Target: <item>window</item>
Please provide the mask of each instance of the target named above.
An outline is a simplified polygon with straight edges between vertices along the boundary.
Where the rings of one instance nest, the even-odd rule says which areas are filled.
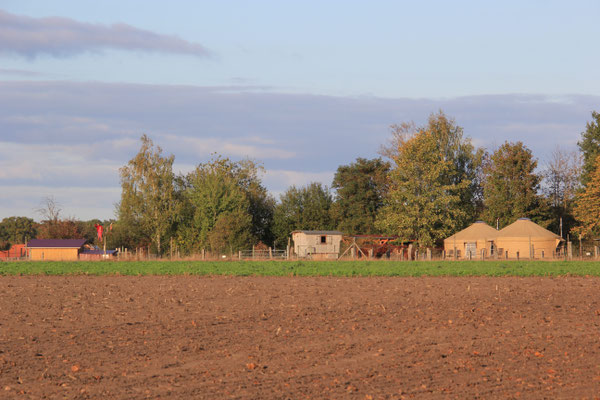
[[[327,236],[321,236],[320,239],[320,243],[322,244],[326,244],[327,242]]]

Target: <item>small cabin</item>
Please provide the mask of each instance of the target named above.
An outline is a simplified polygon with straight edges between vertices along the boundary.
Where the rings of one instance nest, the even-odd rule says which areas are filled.
[[[27,246],[31,260],[62,261],[73,261],[78,260],[80,254],[84,249],[84,245],[87,239],[32,239],[27,244]]]
[[[337,259],[340,251],[340,244],[343,236],[342,232],[336,231],[316,231],[300,230],[292,232],[292,239],[294,243],[294,252],[299,258],[322,259]]]

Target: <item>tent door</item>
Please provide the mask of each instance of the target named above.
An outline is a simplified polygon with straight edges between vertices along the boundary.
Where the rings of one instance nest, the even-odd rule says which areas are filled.
[[[465,252],[467,257],[469,258],[473,258],[477,256],[477,249],[476,242],[467,242],[465,245]]]

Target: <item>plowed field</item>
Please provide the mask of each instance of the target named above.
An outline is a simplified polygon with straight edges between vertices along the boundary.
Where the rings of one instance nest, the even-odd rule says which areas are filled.
[[[439,277],[405,278],[256,277],[149,276],[143,277],[105,276],[0,276],[0,398],[84,398],[138,399],[149,398],[257,398],[266,399],[335,398],[592,398],[600,394],[600,278],[457,278]]]

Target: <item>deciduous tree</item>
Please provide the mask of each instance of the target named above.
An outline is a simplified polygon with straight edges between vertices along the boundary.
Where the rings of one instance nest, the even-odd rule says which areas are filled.
[[[347,234],[376,234],[375,221],[378,211],[382,206],[387,190],[387,182],[390,164],[378,158],[370,160],[359,158],[355,162],[348,165],[339,166],[333,179],[332,188],[336,190],[335,201],[333,205],[333,216],[336,221],[338,229]]]
[[[548,228],[555,232],[561,232],[561,220],[563,236],[569,233],[570,229],[575,225],[575,219],[573,215],[573,208],[576,195],[580,186],[581,172],[581,158],[578,152],[569,152],[557,147],[556,147],[551,156],[543,175],[544,192],[548,200],[550,207],[552,220]]]
[[[578,144],[583,156],[583,165],[581,179],[582,183],[585,187],[590,179],[590,176],[596,167],[596,159],[600,153],[600,113],[594,111],[592,114],[592,120],[587,123],[585,131],[581,133],[581,139]]]
[[[491,155],[484,168],[483,192],[485,209],[482,217],[491,225],[495,225],[498,219],[500,227],[507,225],[522,217],[527,217],[543,225],[547,225],[547,211],[544,206],[543,198],[539,194],[541,176],[536,173],[537,162],[533,157],[532,153],[522,142],[512,143],[506,142]]]
[[[14,216],[3,219],[0,223],[0,242],[5,242],[10,245],[15,244],[23,244],[28,240],[36,237],[35,223],[33,219],[27,217]]]
[[[280,197],[280,202],[275,206],[273,228],[275,236],[275,245],[278,247],[286,247],[290,233],[295,230],[329,230],[334,229],[335,224],[331,214],[333,199],[329,189],[321,184],[313,182],[303,187],[290,186]]]
[[[274,201],[263,186],[259,178],[260,166],[250,160],[234,162],[226,158],[217,157],[210,161],[202,164],[184,178],[183,204],[178,231],[179,242],[186,251],[197,251],[203,248],[215,251],[234,251],[250,247],[254,241],[263,240],[270,244],[271,232],[270,226],[272,219]]]
[[[382,231],[418,241],[419,245],[425,247],[432,246],[475,219],[480,199],[479,174],[484,153],[481,149],[476,150],[469,139],[463,137],[463,130],[451,119],[440,113],[431,115],[426,126],[418,128],[413,124],[405,124],[395,127],[392,143],[396,148],[388,148],[387,154],[392,157],[393,167],[389,177],[389,190],[386,202],[377,219],[376,226]]]
[[[581,193],[577,196],[576,203],[574,210],[574,214],[580,225],[572,230],[583,238],[587,238],[600,235],[600,154],[596,159],[595,165],[593,167],[586,186]]]
[[[163,157],[161,147],[155,147],[151,139],[144,134],[141,138],[141,147],[136,156],[120,169],[122,192],[118,210],[120,224],[124,224],[130,232],[138,236],[140,241],[146,241],[154,244],[158,255],[162,253],[166,235],[170,232],[175,219],[176,197],[172,167],[174,160],[174,156]]]

